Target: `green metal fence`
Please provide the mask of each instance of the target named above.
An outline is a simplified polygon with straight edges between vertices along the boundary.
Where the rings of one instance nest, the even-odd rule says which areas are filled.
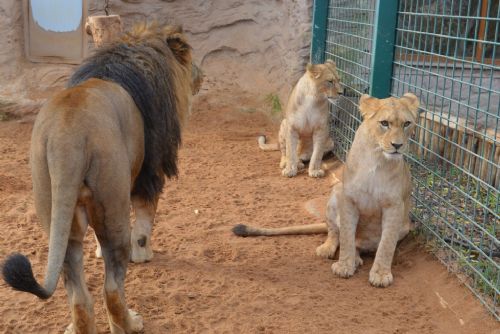
[[[314,7],[312,62],[321,62],[329,58],[336,62],[345,88],[345,95],[331,106],[332,122],[332,135],[336,144],[335,154],[344,161],[360,120],[357,104],[360,94],[367,93],[380,98],[412,92],[419,96],[421,103],[420,123],[412,140],[410,153],[406,157],[412,168],[414,209],[412,214],[418,223],[418,230],[425,238],[439,259],[464,282],[494,316],[500,321],[500,65],[500,12],[498,0],[315,0]]]

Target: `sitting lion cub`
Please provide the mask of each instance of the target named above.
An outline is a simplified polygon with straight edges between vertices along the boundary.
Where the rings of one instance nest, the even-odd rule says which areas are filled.
[[[343,181],[335,185],[327,206],[328,237],[324,244],[317,249],[318,255],[333,255],[340,241],[339,261],[332,265],[332,270],[336,275],[347,278],[353,275],[358,265],[362,264],[358,250],[376,251],[375,259],[368,279],[373,286],[388,287],[393,281],[391,266],[397,242],[407,235],[410,229],[410,221],[409,217],[411,188],[410,172],[402,154],[407,151],[409,138],[417,121],[419,102],[415,95],[408,93],[400,98],[379,99],[365,95],[361,96],[359,109],[364,120],[357,131],[347,159],[343,175]]]
[[[357,131],[344,168],[343,181],[335,185],[327,205],[327,224],[316,224],[269,229],[238,225],[233,228],[233,233],[243,236],[324,233],[328,230],[328,236],[325,242],[315,250],[318,256],[333,258],[340,243],[339,261],[332,265],[332,269],[335,274],[345,278],[352,276],[358,266],[363,264],[358,251],[376,251],[375,259],[368,279],[373,286],[386,287],[392,283],[391,265],[397,242],[407,235],[410,229],[409,211],[410,205],[411,182],[409,169],[401,154],[407,151],[409,138],[417,121],[419,102],[415,95],[408,93],[402,97],[379,99],[364,94],[360,100],[360,111],[364,119]]]
[[[283,176],[292,177],[296,175],[298,170],[304,166],[301,160],[306,161],[310,160],[309,167],[309,177],[324,177],[324,172],[320,167],[322,156],[333,148],[333,144],[329,136],[328,120],[329,116],[328,99],[336,98],[342,89],[339,83],[340,79],[334,61],[328,60],[324,64],[308,65],[305,73],[299,80],[293,89],[288,100],[285,112],[285,117],[282,121],[279,132],[279,145],[265,144],[265,136],[258,137],[259,145],[262,150],[281,150],[281,157],[280,166]]]

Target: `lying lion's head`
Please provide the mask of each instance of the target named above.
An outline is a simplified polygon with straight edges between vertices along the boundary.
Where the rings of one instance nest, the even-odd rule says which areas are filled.
[[[340,84],[340,77],[337,71],[335,63],[331,60],[327,60],[324,64],[307,64],[307,72],[309,77],[316,86],[318,91],[322,94],[325,94],[327,98],[334,99],[338,97],[338,95],[342,93],[342,88]]]
[[[366,95],[362,95],[358,106],[363,117],[363,122],[367,125],[371,136],[375,140],[383,154],[388,159],[402,159],[402,153],[407,151],[409,137],[412,133],[417,121],[419,104],[418,98],[413,93],[406,93],[400,98],[396,98],[392,97],[384,99],[380,99]]]

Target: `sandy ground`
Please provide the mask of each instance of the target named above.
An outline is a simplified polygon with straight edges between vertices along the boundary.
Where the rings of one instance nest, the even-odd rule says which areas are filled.
[[[180,175],[178,179],[169,181],[160,202],[153,239],[155,257],[151,263],[129,266],[126,284],[128,303],[144,317],[144,333],[451,333],[500,334],[500,327],[465,287],[438,262],[410,239],[400,246],[393,268],[396,283],[387,289],[372,288],[368,282],[368,271],[374,259],[365,257],[365,264],[353,278],[346,280],[334,277],[330,269],[332,261],[315,257],[314,250],[323,240],[324,236],[303,236],[240,238],[232,235],[230,228],[237,223],[256,224],[267,226],[315,223],[321,221],[303,209],[307,200],[314,198],[326,198],[331,188],[331,179],[314,180],[302,174],[292,179],[281,178],[278,167],[279,152],[260,152],[256,143],[256,134],[266,133],[275,139],[278,125],[263,114],[247,107],[244,100],[222,102],[221,97],[205,95],[198,98],[189,125],[184,134],[184,142],[180,156]],[[30,122],[8,121],[0,124],[0,258],[19,250],[31,259],[37,278],[41,279],[46,267],[47,239],[38,225],[31,192],[31,181],[27,157],[32,126]],[[62,333],[70,319],[63,285],[60,281],[55,295],[47,301],[42,301],[31,295],[12,291],[2,282],[0,286],[0,333]],[[97,324],[100,333],[108,333],[102,297],[103,263],[94,257],[95,244],[92,236],[87,235],[85,268],[87,281],[95,300]]]

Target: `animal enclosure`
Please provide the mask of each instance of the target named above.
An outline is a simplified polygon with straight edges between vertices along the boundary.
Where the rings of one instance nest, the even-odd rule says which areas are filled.
[[[332,58],[337,64],[345,90],[344,96],[331,106],[332,123],[331,132],[336,145],[334,151],[339,158],[344,160],[360,121],[357,103],[361,94],[368,94],[381,98],[389,96],[401,96],[406,92],[414,92],[421,99],[421,116],[407,159],[412,168],[414,209],[412,215],[419,224],[417,229],[440,260],[468,286],[494,316],[500,320],[500,131],[500,11],[498,1],[488,0],[427,1],[411,0],[391,1],[344,0],[316,0],[314,6],[314,24],[311,57],[316,63]]]

